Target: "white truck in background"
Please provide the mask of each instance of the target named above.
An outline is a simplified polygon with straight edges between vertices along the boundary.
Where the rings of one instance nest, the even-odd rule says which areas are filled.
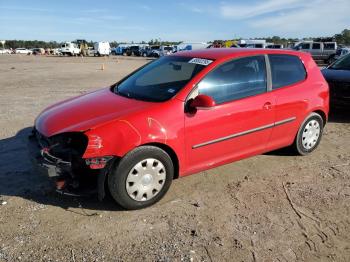
[[[203,42],[183,42],[174,47],[174,52],[184,51],[191,50],[205,49],[209,47],[210,45],[210,44]]]
[[[111,52],[111,50],[109,42],[97,42],[95,43],[94,44],[94,56],[109,56]]]
[[[65,43],[61,45],[60,51],[62,54],[63,55],[68,55],[72,56],[79,55],[81,51],[75,43],[69,42],[65,42]]]
[[[238,46],[242,47],[243,48],[267,48],[265,47],[271,43],[267,43],[266,40],[260,39],[242,39],[238,41]]]

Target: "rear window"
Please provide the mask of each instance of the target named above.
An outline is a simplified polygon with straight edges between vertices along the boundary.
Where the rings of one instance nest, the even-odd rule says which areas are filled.
[[[275,89],[294,84],[303,80],[306,78],[306,72],[303,64],[300,59],[296,56],[288,55],[268,55],[271,67],[272,81],[272,89]]]

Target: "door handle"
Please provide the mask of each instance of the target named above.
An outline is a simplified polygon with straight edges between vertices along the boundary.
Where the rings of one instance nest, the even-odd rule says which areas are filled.
[[[263,105],[263,109],[267,110],[271,110],[272,108],[272,103],[271,102],[267,102]]]

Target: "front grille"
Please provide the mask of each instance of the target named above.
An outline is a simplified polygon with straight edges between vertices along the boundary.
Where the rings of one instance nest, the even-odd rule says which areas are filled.
[[[41,148],[47,148],[52,155],[56,157],[60,158],[66,161],[70,161],[75,157],[81,158],[86,149],[88,142],[87,136],[82,133],[78,132],[65,133],[59,134],[49,138],[43,135],[35,129],[35,136]]]

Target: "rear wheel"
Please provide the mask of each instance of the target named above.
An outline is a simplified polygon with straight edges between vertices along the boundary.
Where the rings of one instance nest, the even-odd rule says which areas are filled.
[[[306,155],[310,153],[316,149],[320,142],[323,132],[323,125],[324,127],[323,118],[319,114],[315,113],[311,113],[304,121],[299,129],[294,143],[294,147],[297,153],[301,155]]]
[[[169,155],[161,149],[153,146],[142,146],[125,155],[114,168],[108,179],[108,184],[110,192],[115,201],[123,207],[127,209],[140,209],[151,205],[157,202],[165,195],[171,184],[174,174],[174,169],[172,161]]]

